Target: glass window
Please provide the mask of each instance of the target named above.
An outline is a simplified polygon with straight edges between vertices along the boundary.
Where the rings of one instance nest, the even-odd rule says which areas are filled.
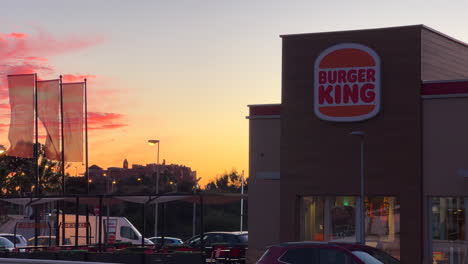
[[[321,197],[312,197],[302,197],[301,210],[301,221],[302,219],[301,228],[301,240],[307,240],[320,241],[324,240],[324,199]]]
[[[306,196],[301,198],[300,232],[301,240],[348,242],[356,242],[356,227],[357,219],[360,219],[356,209],[357,197],[351,196]],[[381,249],[396,258],[400,259],[400,207],[398,198],[394,197],[371,197],[366,199],[365,203],[366,211],[365,228],[367,245]]]
[[[216,244],[225,243],[227,242],[223,234],[212,234],[211,236],[210,234],[208,241],[207,240],[207,245]]]
[[[369,253],[361,251],[353,251],[353,254],[359,258],[362,261],[366,264],[381,264],[384,262],[379,261],[379,260],[371,256]]]
[[[196,237],[190,240],[188,244],[193,245],[199,245],[200,243],[200,237],[198,237],[200,236]]]
[[[126,226],[121,226],[120,231],[120,233],[121,237],[129,239],[134,240],[138,239],[137,235],[135,233],[130,227]]]
[[[13,243],[19,244],[23,242],[17,237],[10,235],[3,235],[5,236],[1,236],[7,239]]]
[[[349,241],[354,242],[355,240],[355,231],[356,221],[355,206],[356,202],[354,197],[344,196],[329,198],[331,217],[331,240]]]
[[[230,235],[226,234],[225,237],[226,241],[225,242],[231,245],[237,244],[239,243],[239,239],[237,235]]]
[[[316,260],[317,256],[316,255],[317,249],[313,248],[292,248],[290,249],[289,249],[281,256],[279,260],[282,262],[290,264],[315,264],[319,263]]]
[[[390,264],[399,264],[400,262],[394,258],[387,254],[381,251],[374,249],[370,249],[369,247],[369,249],[353,251],[353,254],[358,257],[366,263],[374,263],[373,260],[381,261],[379,262],[375,262],[375,263]]]
[[[193,238],[189,241],[189,245],[194,245],[194,246],[202,244],[201,243],[200,236],[196,236],[198,237]],[[207,243],[207,239],[208,237],[206,234],[203,238],[205,244]]]
[[[322,264],[353,264],[354,262],[350,256],[349,256],[345,253],[335,249],[325,249],[323,248],[319,250],[319,263]]]
[[[432,233],[432,246],[433,264],[443,264],[448,263],[453,264],[466,263],[467,259],[467,248],[465,224],[465,202],[463,198],[459,197],[438,197],[432,199],[431,229]]]
[[[248,235],[246,234],[244,235],[242,235],[238,236],[238,240],[239,239],[241,243],[243,243],[247,244],[248,242]]]
[[[400,204],[398,198],[394,197],[384,197],[380,196],[378,197],[368,197],[365,202],[366,212],[365,230],[366,242],[367,245],[380,249],[400,260]]]
[[[5,238],[1,238],[0,241],[0,248],[13,248],[14,246],[14,244],[12,242]]]
[[[356,241],[355,234],[355,208],[356,198],[348,196],[328,197],[319,197],[302,197],[302,210],[301,239],[305,240],[322,241],[326,240],[341,241],[347,241],[352,242]]]

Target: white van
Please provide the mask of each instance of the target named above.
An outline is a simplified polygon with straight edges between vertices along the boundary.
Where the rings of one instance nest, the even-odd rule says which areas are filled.
[[[110,216],[108,219],[107,216],[102,216],[102,228],[101,239],[102,243],[106,243],[129,242],[136,245],[141,245],[142,238],[141,234],[126,217],[118,217]],[[68,213],[65,218],[66,225],[65,232],[65,237],[70,239],[73,246],[75,243],[75,228],[76,216]],[[98,225],[99,217],[90,214],[89,219],[91,244],[97,244],[99,241],[99,223]],[[86,216],[82,215],[79,215],[78,244],[86,244]],[[145,245],[154,245],[148,238],[144,238]],[[60,215],[59,219],[59,223],[61,223],[62,218]]]

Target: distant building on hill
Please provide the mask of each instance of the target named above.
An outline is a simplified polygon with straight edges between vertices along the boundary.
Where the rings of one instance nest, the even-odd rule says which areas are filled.
[[[123,162],[123,168],[115,167],[110,167],[106,170],[96,165],[89,166],[89,176],[91,181],[95,184],[97,193],[106,193],[111,189],[110,186],[113,181],[124,181],[132,178],[139,179],[146,178],[153,181],[158,169],[158,164],[153,163],[144,165],[136,164],[132,164],[130,169],[126,158]],[[181,165],[175,164],[166,165],[164,160],[162,164],[159,165],[159,169],[160,175],[171,175],[171,178],[177,182],[196,182],[196,171],[192,171],[192,168]],[[160,183],[165,181],[161,178],[160,178]]]

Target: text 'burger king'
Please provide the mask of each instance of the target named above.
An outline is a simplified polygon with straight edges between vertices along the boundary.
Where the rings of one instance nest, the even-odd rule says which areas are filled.
[[[380,75],[380,59],[376,52],[366,46],[358,44],[348,43],[333,46],[322,52],[315,61],[314,109],[316,115],[323,120],[347,122],[358,121],[368,119],[376,115],[380,109],[380,96],[381,92]]]

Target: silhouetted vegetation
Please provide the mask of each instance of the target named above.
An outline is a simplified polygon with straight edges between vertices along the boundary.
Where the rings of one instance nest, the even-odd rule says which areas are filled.
[[[28,196],[35,191],[36,180],[35,173],[36,167],[34,158],[21,158],[4,155],[0,156],[0,188],[3,195],[22,196]],[[59,162],[48,160],[44,155],[43,145],[40,145],[38,150],[39,158],[39,169],[38,173],[40,186],[39,191],[43,194],[55,194],[61,192],[61,181],[62,175],[60,172],[60,168],[61,164]]]

